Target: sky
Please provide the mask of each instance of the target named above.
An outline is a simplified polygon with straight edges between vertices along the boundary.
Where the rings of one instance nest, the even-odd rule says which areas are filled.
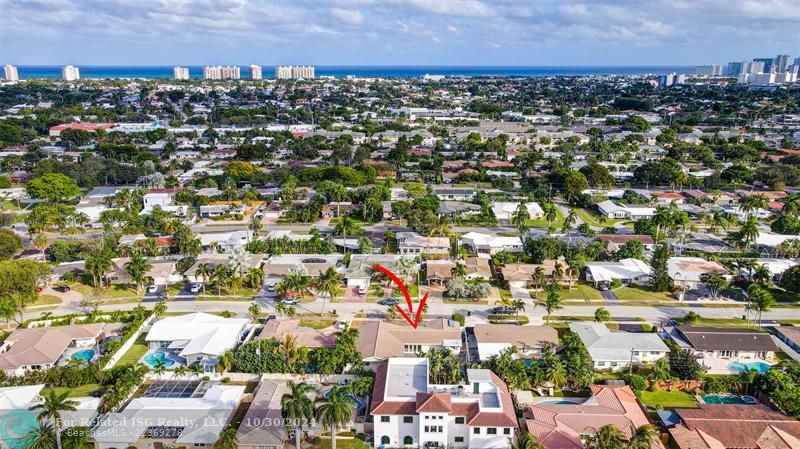
[[[416,65],[510,65],[517,66],[612,65],[674,65],[717,64],[785,53],[800,57],[800,0],[306,0],[0,0],[0,64],[37,65],[198,65],[211,64]]]

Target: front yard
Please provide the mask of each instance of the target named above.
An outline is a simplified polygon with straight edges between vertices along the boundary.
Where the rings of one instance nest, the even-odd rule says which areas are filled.
[[[636,287],[621,287],[613,290],[613,292],[617,298],[623,301],[676,301],[669,293],[663,292],[655,292]]]
[[[566,300],[582,300],[586,301],[595,300],[603,300],[601,292],[590,285],[581,283],[575,285],[571,288],[565,287],[560,287],[560,298]],[[547,296],[547,292],[543,291],[536,291],[531,294],[538,300],[545,300]]]

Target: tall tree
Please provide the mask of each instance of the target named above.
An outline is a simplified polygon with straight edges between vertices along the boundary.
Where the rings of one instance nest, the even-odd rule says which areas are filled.
[[[333,386],[329,392],[328,397],[317,398],[315,415],[316,419],[322,424],[324,428],[330,431],[331,437],[331,449],[336,449],[336,434],[337,430],[352,420],[352,408],[354,404],[349,392],[346,387]]]
[[[323,302],[320,314],[324,314],[325,302],[327,298],[333,302],[341,291],[340,287],[341,283],[339,278],[339,274],[332,266],[320,275],[317,281],[315,289],[317,293],[323,295]]]
[[[61,449],[61,413],[67,411],[76,411],[79,404],[75,401],[68,398],[69,392],[57,393],[51,389],[44,397],[44,401],[29,408],[32,411],[38,411],[38,420],[52,420],[55,428],[57,448]]]
[[[670,251],[666,243],[663,243],[657,248],[653,256],[651,265],[652,267],[652,272],[650,280],[650,285],[652,290],[658,292],[668,291],[670,284],[670,279],[668,269],[668,261],[670,257]]]
[[[293,426],[296,449],[301,449],[301,432],[304,426],[312,420],[314,416],[314,404],[311,396],[316,394],[316,389],[312,386],[304,382],[296,383],[290,381],[286,384],[290,392],[284,394],[281,398],[281,410],[284,420]]]

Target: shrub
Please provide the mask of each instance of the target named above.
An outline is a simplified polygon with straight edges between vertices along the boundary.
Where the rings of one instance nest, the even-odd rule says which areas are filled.
[[[459,323],[461,327],[465,327],[465,317],[463,314],[457,313],[453,313],[451,317],[453,321],[455,321]]]
[[[647,387],[647,383],[646,379],[642,376],[637,374],[630,374],[625,377],[626,382],[635,392],[644,391]]]

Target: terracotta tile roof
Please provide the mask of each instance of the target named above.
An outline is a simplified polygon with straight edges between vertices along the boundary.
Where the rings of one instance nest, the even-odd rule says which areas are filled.
[[[31,328],[17,329],[6,338],[2,345],[4,349],[0,356],[0,369],[9,370],[14,370],[22,366],[54,364],[74,340],[79,339],[100,338],[104,326],[101,322],[93,324],[86,324],[40,328]]]
[[[416,403],[408,401],[400,402],[383,401],[385,391],[386,379],[388,368],[388,363],[383,363],[378,367],[374,381],[372,400],[372,405],[370,413],[374,415],[412,415],[416,413]]]
[[[451,395],[448,393],[435,393],[417,392],[416,397],[416,413],[448,413],[452,412],[452,406]]]
[[[754,405],[721,405],[705,404],[696,409],[676,409],[683,423],[669,430],[681,449],[693,448],[691,442],[698,439],[698,435],[708,441],[703,434],[720,442],[725,448],[760,448],[759,441],[763,436],[763,441],[781,449],[792,446],[781,446],[781,440],[792,441],[783,435],[788,435],[795,439],[800,438],[800,422],[760,404]]]
[[[468,426],[488,427],[517,427],[518,425],[514,405],[506,384],[496,375],[490,371],[492,382],[496,385],[500,392],[500,401],[502,408],[502,412],[478,412],[475,416],[467,420]]]
[[[525,424],[528,431],[536,436],[547,449],[582,448],[580,435],[588,429],[597,429],[605,425],[612,424],[621,430],[626,436],[630,436],[632,429],[650,423],[629,386],[592,385],[592,397],[584,402],[573,405],[551,404],[535,404],[530,406],[526,412]],[[653,441],[653,449],[664,449],[660,442]]]

